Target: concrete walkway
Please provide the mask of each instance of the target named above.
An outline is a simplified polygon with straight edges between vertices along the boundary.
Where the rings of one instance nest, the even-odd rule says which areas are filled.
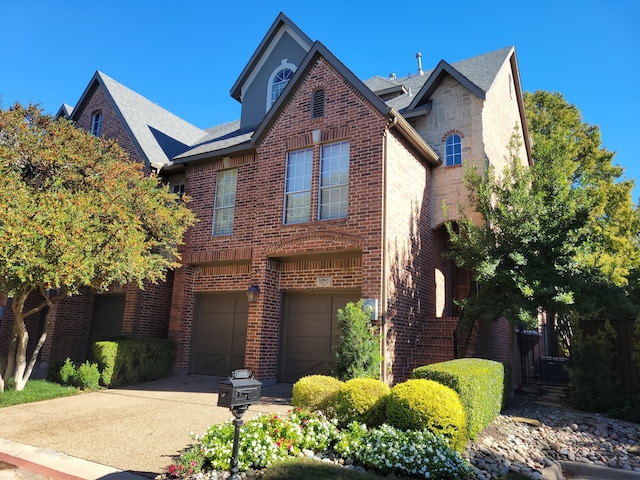
[[[105,390],[52,400],[0,408],[0,478],[22,478],[66,480],[90,479],[129,480],[154,477],[164,472],[175,456],[192,443],[190,433],[203,434],[211,424],[224,422],[234,417],[228,409],[216,406],[218,384],[225,378],[188,375],[169,378],[125,388]],[[249,408],[244,418],[249,419],[261,413],[285,413],[290,409],[291,385],[277,384],[262,387],[262,401]],[[41,474],[33,477],[1,476],[13,470],[2,465],[22,467],[12,472]]]

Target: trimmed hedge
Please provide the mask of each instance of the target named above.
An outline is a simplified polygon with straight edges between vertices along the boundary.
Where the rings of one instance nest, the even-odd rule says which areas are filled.
[[[100,369],[102,383],[106,386],[121,386],[159,379],[168,373],[175,359],[176,349],[175,343],[169,340],[153,339],[124,339],[122,340],[96,342],[92,345],[93,355]]]
[[[299,407],[312,411],[320,410],[329,416],[335,415],[335,403],[338,392],[342,386],[343,382],[331,376],[319,375],[310,375],[300,379],[292,386],[292,406]]]
[[[452,389],[458,393],[466,412],[469,438],[475,439],[476,434],[488,425],[506,405],[505,401],[510,393],[510,372],[508,366],[499,362],[475,358],[464,358],[429,365],[416,368],[413,372],[413,378],[433,380]]]
[[[340,425],[345,426],[354,421],[365,424],[369,427],[383,425],[385,418],[386,398],[390,392],[390,387],[381,381],[373,378],[355,378],[345,382],[338,391],[335,406],[337,417]]]
[[[418,430],[427,429],[433,433],[442,435],[447,438],[452,448],[458,451],[463,451],[468,440],[466,416],[465,410],[457,393],[452,389],[435,381],[423,379],[411,379],[394,386],[386,399],[386,415],[388,424],[402,430]]]

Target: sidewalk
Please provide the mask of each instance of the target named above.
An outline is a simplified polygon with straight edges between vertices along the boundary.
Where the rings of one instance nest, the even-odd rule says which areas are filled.
[[[218,384],[225,378],[188,375],[169,378],[121,389],[112,389],[0,409],[0,461],[20,467],[20,470],[0,468],[0,479],[9,478],[70,480],[83,479],[135,480],[152,478],[165,471],[172,458],[191,443],[190,432],[201,434],[212,424],[220,423],[233,418],[230,410],[216,406]],[[262,387],[262,401],[251,406],[244,419],[252,418],[261,413],[285,413],[290,409],[291,385],[278,384]],[[8,472],[21,472],[26,471],[43,475],[30,477],[2,476]],[[39,472],[36,467],[44,467]]]

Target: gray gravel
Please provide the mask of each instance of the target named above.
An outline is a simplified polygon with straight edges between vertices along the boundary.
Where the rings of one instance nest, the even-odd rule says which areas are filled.
[[[515,398],[511,406],[494,420],[467,448],[465,454],[472,463],[477,480],[496,478],[508,471],[527,474],[535,478],[541,478],[543,469],[552,465],[554,461],[569,461],[612,468],[611,478],[615,478],[616,469],[640,472],[640,426],[623,421],[611,419],[598,414],[574,411],[559,405],[538,403],[528,398]]]

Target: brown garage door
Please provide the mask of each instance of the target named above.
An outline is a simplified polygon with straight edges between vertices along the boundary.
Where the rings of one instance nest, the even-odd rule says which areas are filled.
[[[190,373],[197,374],[219,376],[229,376],[233,370],[244,367],[245,348],[247,327],[248,304],[245,292],[236,294],[202,294],[197,296],[190,360]]]
[[[283,309],[283,323],[280,371],[280,381],[287,383],[293,383],[303,376],[318,374],[328,375],[334,359],[332,346],[336,345],[340,335],[337,319],[337,310],[344,307],[350,301],[357,302],[360,297],[360,293],[336,293],[332,294],[285,294]]]

